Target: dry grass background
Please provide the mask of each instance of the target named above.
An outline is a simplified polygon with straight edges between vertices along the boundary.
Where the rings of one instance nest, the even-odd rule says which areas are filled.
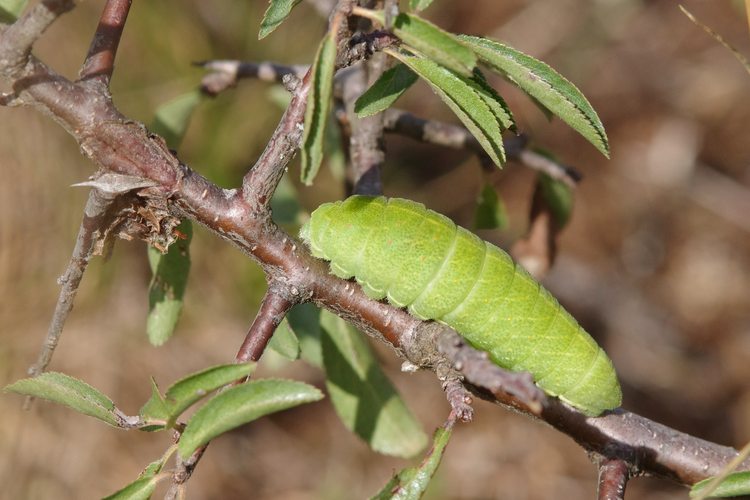
[[[491,35],[546,61],[582,88],[600,114],[611,138],[612,160],[606,160],[560,122],[549,123],[523,96],[497,81],[526,133],[584,173],[573,219],[560,240],[560,257],[546,283],[611,354],[624,386],[626,408],[707,439],[739,447],[750,439],[750,144],[750,78],[733,56],[683,16],[672,1],[600,0],[479,0],[456,2],[442,0],[428,11],[428,17],[450,30]],[[266,284],[256,266],[230,246],[199,228],[192,247],[194,265],[178,335],[161,349],[148,346],[144,331],[149,276],[143,244],[120,242],[109,262],[93,261],[51,368],[83,378],[111,396],[126,411],[134,414],[149,395],[148,376],[166,384],[192,370],[231,360],[254,314]],[[72,140],[48,119],[30,109],[1,109],[0,120],[0,338],[0,385],[19,379],[36,356],[57,296],[56,280],[70,256],[86,192],[69,186],[93,173]],[[191,88],[202,75],[189,62],[213,57],[308,63],[324,24],[304,2],[279,31],[260,43],[254,38],[266,2],[135,1],[118,59],[113,88],[116,103],[127,116],[149,123],[154,106]],[[408,462],[375,455],[342,428],[325,401],[259,421],[214,442],[190,483],[190,498],[346,499],[366,497]],[[96,498],[116,490],[167,447],[169,436],[118,431],[64,409],[41,403],[22,413],[18,396],[0,396],[0,496],[13,499]],[[484,403],[477,403],[477,421],[458,429],[428,498],[506,499],[593,498],[595,472],[584,453],[567,438],[542,425]],[[180,153],[185,162],[222,185],[233,187],[260,152],[282,111],[267,101],[268,84],[247,82],[199,108]],[[482,177],[475,159],[391,137],[386,177],[387,194],[411,196],[466,223]],[[35,51],[62,73],[73,78],[85,52],[103,2],[86,2],[56,23]],[[439,424],[449,411],[431,374],[402,375],[395,357],[383,349],[381,359],[427,430]],[[533,175],[514,164],[492,178],[509,207],[512,228],[483,235],[506,246],[524,232]],[[750,54],[748,30],[741,2],[692,0],[685,5],[746,54]],[[660,480],[632,480],[627,498],[662,499],[685,498],[685,490]],[[265,362],[260,374],[295,377],[321,385],[320,373],[303,365]],[[451,118],[429,92],[413,92],[404,105],[424,116]],[[340,187],[321,179],[314,188],[300,190],[308,208],[340,194]]]

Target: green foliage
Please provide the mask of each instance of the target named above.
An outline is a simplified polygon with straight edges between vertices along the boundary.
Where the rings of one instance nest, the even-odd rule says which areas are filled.
[[[501,43],[485,38],[462,35],[460,39],[471,47],[485,64],[527,93],[590,141],[604,156],[609,157],[609,149],[607,137],[600,119],[584,95],[570,82],[545,63]]]
[[[368,345],[359,332],[345,321],[324,310],[321,314],[323,360],[327,377],[326,385],[335,410],[347,428],[365,440],[372,449],[381,453],[402,457],[411,457],[424,448],[428,438],[378,364]]]
[[[477,57],[471,49],[466,46],[454,35],[443,30],[426,20],[414,15],[403,13],[397,16],[393,21],[392,32],[409,47],[411,51],[416,52],[440,65],[466,77],[470,77],[477,63]],[[384,25],[384,15],[382,11],[368,11],[368,17]]]
[[[186,289],[190,266],[189,246],[193,233],[192,222],[186,219],[179,224],[176,229],[181,236],[169,248],[165,255],[153,247],[148,247],[148,256],[152,274],[152,278],[149,288],[149,311],[147,319],[147,334],[151,343],[156,346],[164,344],[173,334],[178,320],[182,311],[184,294]]]
[[[176,382],[168,388],[164,396],[162,396],[156,383],[152,379],[152,396],[142,408],[139,414],[147,421],[166,421],[160,428],[169,428],[173,426],[176,419],[189,407],[200,400],[206,397],[209,393],[237,380],[247,377],[252,373],[255,367],[255,363],[246,363],[215,366],[190,375]]]
[[[61,373],[53,372],[45,372],[36,377],[23,379],[5,387],[4,392],[12,392],[44,399],[64,405],[81,413],[98,419],[116,427],[122,427],[125,423],[117,416],[115,404],[106,396],[91,386],[82,381]]]
[[[503,202],[492,185],[488,183],[484,185],[477,201],[474,220],[474,229],[503,229],[507,227],[508,223],[507,211]]]
[[[202,96],[199,90],[192,90],[165,103],[157,108],[150,130],[164,138],[168,146],[173,149],[178,148],[187,130],[190,120],[197,106],[201,102]]]
[[[452,327],[476,348],[488,352],[493,362],[506,369],[530,372],[539,386],[549,394],[560,398],[592,417],[621,404],[621,390],[611,361],[595,342],[545,289],[503,251],[455,224],[447,218],[412,201],[393,198],[354,196],[342,202],[323,205],[313,212],[310,222],[301,234],[315,256],[331,261],[331,272],[342,278],[355,277],[367,295],[376,300],[385,298],[396,307],[405,307],[417,318],[437,320]]]
[[[287,176],[283,176],[273,195],[271,202],[271,208],[274,220],[279,224],[299,224],[302,210],[298,197],[298,192]]]
[[[150,499],[157,485],[162,480],[170,476],[164,473],[163,475],[147,475],[140,477],[116,492],[104,498],[104,500],[146,500]]]
[[[386,484],[382,490],[372,497],[372,500],[419,500],[424,494],[442,459],[446,447],[452,434],[452,430],[440,427],[433,435],[433,444],[420,466],[415,468],[408,468],[401,471],[397,474]]]
[[[336,50],[335,42],[332,34],[328,33],[322,40],[313,64],[311,88],[308,94],[301,151],[301,181],[307,185],[311,185],[319,169],[322,160],[326,126],[331,105],[332,85],[335,66]]]
[[[539,174],[537,182],[542,195],[553,216],[555,222],[559,228],[563,228],[568,222],[572,214],[574,203],[574,194],[571,188],[563,182],[553,178],[544,173]]]
[[[148,256],[152,274],[152,278],[149,288],[149,311],[147,319],[147,335],[152,344],[158,346],[164,344],[173,334],[183,308],[183,300],[190,268],[189,246],[193,232],[191,220],[183,220],[176,229],[182,237],[170,246],[166,254],[150,246],[148,250]],[[202,97],[198,90],[193,90],[163,104],[157,109],[150,128],[152,132],[161,136],[170,148],[177,149],[185,135],[191,118]]]
[[[0,23],[12,23],[19,17],[26,7],[28,3],[28,0],[0,0]]]
[[[178,446],[179,456],[186,458],[192,455],[198,448],[217,436],[266,415],[307,403],[317,401],[323,398],[323,394],[314,387],[300,382],[288,380],[263,379],[245,383],[226,390],[210,400],[193,415],[181,436]]]
[[[412,85],[416,82],[418,76],[403,64],[398,64],[383,73],[380,77],[366,92],[361,95],[355,103],[354,110],[360,118],[370,116],[380,112],[388,108]]]
[[[410,0],[409,5],[410,3],[410,8],[415,11],[420,11],[425,9],[434,1],[432,0]]]
[[[708,478],[693,485],[690,492],[690,498],[694,499],[701,498],[724,498],[750,495],[750,471],[730,473],[708,496],[704,496],[707,492],[707,488],[714,478]]]
[[[292,9],[302,0],[270,0],[269,5],[262,19],[258,37],[259,40],[265,37],[275,30],[288,16]]]
[[[289,325],[288,321],[285,319],[277,328],[269,342],[268,347],[286,359],[293,361],[299,359],[301,352],[300,344],[299,340]]]
[[[312,365],[322,369],[323,367],[323,356],[321,346],[320,308],[311,303],[295,305],[287,314],[285,322],[298,339],[301,353],[301,358]]]
[[[470,79],[453,72],[431,60],[409,55],[396,51],[388,50],[387,52],[405,64],[419,76],[429,83],[434,92],[445,102],[467,128],[477,139],[494,163],[500,166],[505,160],[505,156],[501,134],[502,130],[500,124],[501,120],[487,104],[487,100],[494,97],[482,96]]]
[[[176,449],[176,445],[172,445],[160,459],[149,464],[142,472],[136,480],[111,495],[107,496],[104,500],[148,500],[153,493],[158,482],[171,476],[167,473],[161,474],[160,473],[166,462],[173,454]]]

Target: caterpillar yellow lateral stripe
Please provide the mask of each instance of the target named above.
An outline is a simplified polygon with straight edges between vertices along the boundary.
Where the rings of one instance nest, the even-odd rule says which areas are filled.
[[[549,292],[538,283],[504,251],[456,225],[448,218],[415,202],[396,198],[353,196],[341,202],[325,204],[314,211],[309,222],[302,229],[301,236],[316,257],[330,261],[330,268],[335,275],[347,279],[354,277],[368,296],[379,300],[385,298],[396,307],[404,307],[417,318],[440,321],[452,327],[474,347],[487,352],[496,364],[509,370],[530,372],[538,386],[551,396],[556,396],[590,416],[595,416],[621,405],[621,390],[613,365],[606,354]]]

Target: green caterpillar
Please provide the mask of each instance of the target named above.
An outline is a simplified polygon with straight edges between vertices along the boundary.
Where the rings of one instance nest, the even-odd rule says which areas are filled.
[[[488,352],[493,362],[509,370],[531,372],[536,383],[547,393],[558,397],[592,417],[621,405],[621,390],[611,361],[597,344],[559,304],[555,298],[537,282],[505,252],[455,224],[446,217],[412,201],[394,198],[353,196],[341,202],[324,204],[314,211],[309,222],[302,228],[301,236],[315,256],[330,261],[331,272],[344,279],[355,278],[368,296],[379,300],[385,297],[396,307],[406,307],[411,314],[419,318],[439,321],[452,327],[476,348]]]

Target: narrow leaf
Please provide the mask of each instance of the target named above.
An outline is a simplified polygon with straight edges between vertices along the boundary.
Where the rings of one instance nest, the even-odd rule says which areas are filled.
[[[465,45],[454,35],[443,30],[426,20],[415,15],[401,13],[394,19],[392,30],[395,35],[407,45],[428,59],[457,73],[470,77],[477,63],[477,57],[471,49]],[[365,11],[362,14],[384,25],[384,13],[380,11]]]
[[[300,345],[299,340],[289,325],[288,321],[285,319],[277,328],[272,337],[268,345],[268,347],[286,359],[294,361],[300,358]]]
[[[415,11],[421,11],[427,8],[433,1],[434,0],[410,0],[410,8]]]
[[[467,81],[488,106],[495,116],[502,130],[509,129],[516,132],[516,125],[512,114],[506,102],[488,82],[479,69],[475,69],[473,75]]]
[[[298,199],[298,193],[288,177],[284,176],[280,181],[275,191],[271,200],[271,207],[274,221],[280,224],[301,224],[300,218],[302,209]]]
[[[150,499],[158,483],[162,480],[171,476],[168,474],[160,474],[158,475],[146,475],[137,479],[123,488],[112,494],[104,498],[104,500],[146,500]]]
[[[403,64],[399,64],[384,72],[376,82],[368,89],[363,93],[355,103],[354,110],[360,118],[373,115],[382,111],[389,107],[418,79],[417,75]]]
[[[232,364],[215,366],[188,376],[176,382],[168,388],[164,397],[159,394],[158,388],[154,383],[152,397],[141,410],[141,415],[145,418],[161,418],[167,420],[166,427],[171,427],[176,419],[181,414],[189,407],[212,392],[236,380],[246,377],[251,374],[255,367],[255,363],[246,363],[244,364]]]
[[[286,319],[289,326],[299,340],[302,359],[314,366],[323,369],[323,362],[321,346],[320,309],[311,303],[295,305],[287,314]]]
[[[148,253],[150,265],[153,275],[149,288],[149,311],[147,319],[147,332],[150,342],[157,346],[164,344],[173,334],[183,307],[183,299],[187,283],[190,266],[189,246],[193,232],[192,223],[187,219],[182,221],[176,229],[181,236],[169,248],[165,255],[153,247],[148,247]]]
[[[320,400],[324,396],[317,388],[301,382],[286,380],[263,379],[246,383],[226,390],[209,401],[193,415],[182,434],[178,447],[179,455],[184,458],[189,457],[198,448],[208,442],[216,436],[266,415],[306,403]]]
[[[80,380],[58,372],[46,372],[36,377],[23,379],[5,387],[3,391],[10,392],[41,398],[64,405],[81,413],[96,418],[116,427],[122,426],[115,413],[116,409],[114,403],[106,396],[94,388]]]
[[[26,7],[28,0],[0,0],[0,22],[5,23],[12,23],[19,17]]]
[[[359,332],[343,320],[329,312],[321,311],[323,361],[327,376],[327,386],[334,408],[346,427],[366,441],[374,451],[394,456],[411,457],[424,448],[427,437],[378,364],[368,345]]]
[[[497,118],[485,101],[472,86],[469,80],[441,66],[430,60],[387,49],[388,53],[401,61],[408,66],[422,78],[427,81],[435,92],[451,109],[468,129],[477,139],[492,161],[499,166],[504,162],[505,158],[500,126]]]
[[[151,380],[152,394],[149,400],[144,404],[139,413],[146,424],[141,430],[149,432],[165,429],[165,423],[169,418],[170,412],[165,400],[160,391],[158,386],[152,376]]]
[[[487,183],[483,187],[478,199],[474,220],[474,229],[503,229],[507,227],[508,223],[507,211],[503,202],[491,184]]]
[[[440,463],[447,445],[451,436],[452,431],[441,427],[434,434],[432,447],[418,468],[408,468],[403,470],[391,479],[382,490],[372,497],[372,500],[389,500],[393,499],[406,500],[420,500],[425,492]]]
[[[258,36],[259,40],[265,37],[272,32],[287,18],[291,11],[302,0],[271,0],[262,20]]]
[[[591,105],[582,93],[570,82],[545,63],[501,43],[485,38],[461,35],[460,39],[471,47],[485,64],[527,93],[590,141],[602,154],[609,158],[609,149],[607,137],[601,121]]]
[[[336,54],[336,49],[332,34],[328,33],[321,42],[312,70],[312,77],[311,88],[308,96],[304,124],[304,132],[301,150],[301,181],[307,185],[311,185],[318,171],[322,161],[325,132],[331,105],[331,97]]]
[[[690,498],[724,498],[745,495],[750,495],[750,471],[744,471],[730,474],[712,491],[708,497],[702,496],[707,487],[712,482],[713,478],[706,479],[695,484],[691,489],[690,494]]]
[[[195,109],[201,100],[201,93],[197,90],[192,90],[161,105],[157,108],[151,127],[149,127],[152,132],[163,137],[169,147],[176,150],[179,146],[187,130],[191,118]]]
[[[555,222],[560,229],[564,227],[568,222],[572,214],[574,202],[574,197],[573,192],[569,186],[562,182],[553,178],[545,173],[540,173],[537,181],[541,194],[550,210]]]

